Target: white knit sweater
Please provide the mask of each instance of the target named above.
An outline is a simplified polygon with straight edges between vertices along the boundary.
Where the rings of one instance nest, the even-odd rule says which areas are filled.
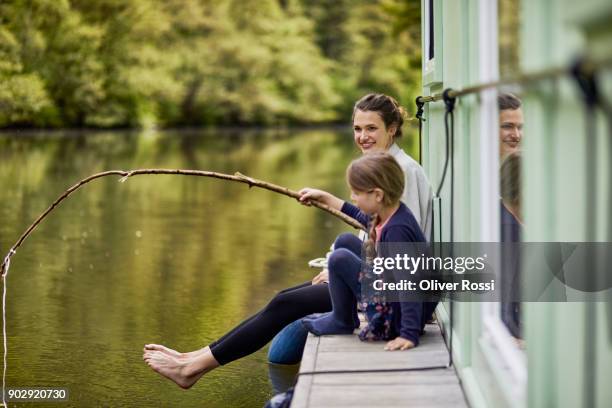
[[[405,174],[405,186],[403,195],[401,199],[412,212],[420,226],[427,240],[429,240],[431,231],[431,217],[433,192],[431,186],[423,169],[420,164],[402,150],[395,142],[387,151],[394,157],[401,167]]]

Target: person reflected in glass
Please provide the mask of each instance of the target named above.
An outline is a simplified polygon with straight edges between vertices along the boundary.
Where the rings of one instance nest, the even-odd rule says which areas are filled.
[[[508,154],[520,151],[523,134],[523,127],[524,123],[522,107],[522,102],[518,97],[510,93],[503,93],[498,96],[499,120],[500,131],[499,134],[499,145],[500,163]]]
[[[506,155],[500,169],[501,215],[502,268],[501,277],[502,285],[501,314],[502,320],[512,335],[517,339],[522,339],[520,292],[521,260],[520,246],[514,244],[521,242],[521,233],[523,222],[521,195],[521,154],[518,150]]]

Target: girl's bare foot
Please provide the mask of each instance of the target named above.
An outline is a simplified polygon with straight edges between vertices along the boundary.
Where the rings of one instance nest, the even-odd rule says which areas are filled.
[[[206,347],[201,349],[190,352],[184,353],[171,349],[163,345],[155,344],[146,344],[144,347],[144,352],[151,351],[158,351],[180,360],[190,360],[199,356],[205,353],[210,348]]]

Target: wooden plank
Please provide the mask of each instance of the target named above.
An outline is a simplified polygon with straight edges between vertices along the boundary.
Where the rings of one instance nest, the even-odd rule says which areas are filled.
[[[448,353],[439,329],[437,325],[427,325],[426,334],[422,336],[419,347],[412,350],[391,352],[383,350],[384,342],[361,342],[356,335],[318,336],[309,335],[299,373],[318,372],[320,374],[300,375],[291,407],[303,408],[326,407],[364,407],[368,406],[387,407],[408,407],[412,406],[437,408],[458,407],[467,407],[464,396],[454,369],[444,368],[421,371],[349,373],[320,373],[321,371],[336,370],[352,371],[357,370],[420,368],[440,365],[445,366],[448,361]]]
[[[435,350],[417,353],[412,351],[396,352],[391,352],[380,350],[373,351],[353,352],[333,351],[335,352],[319,352],[317,359],[317,370],[361,370],[377,368],[389,369],[408,368],[417,368],[438,365],[445,365],[448,360],[448,355],[446,351],[442,350]]]
[[[395,384],[399,385],[403,384],[428,385],[445,385],[459,384],[455,371],[451,369],[412,372],[392,372],[388,373],[354,374],[343,374],[315,375],[312,384],[318,385],[319,384],[357,385],[361,384],[380,385]]]
[[[339,335],[337,336],[321,336],[322,340],[319,349],[320,352],[336,351],[338,350],[347,351],[375,351],[384,349],[385,343],[380,341],[374,342],[366,342],[360,341],[358,337],[353,335]],[[424,335],[417,349],[413,350],[418,352],[425,351],[438,350],[441,348],[445,348],[443,340],[441,336],[439,336],[435,339],[426,338],[430,336]]]
[[[320,341],[320,337],[309,334],[307,340],[303,354],[299,372],[311,372],[316,370],[316,362],[318,354],[318,349]],[[291,407],[298,408],[304,408],[309,406],[309,401],[310,393],[312,388],[313,376],[303,376],[298,378],[291,404]]]
[[[419,385],[372,385],[360,384],[358,385],[319,385],[312,390],[309,407],[368,407],[417,407],[446,408],[467,407],[461,388],[457,385],[453,387],[436,385],[425,386]]]

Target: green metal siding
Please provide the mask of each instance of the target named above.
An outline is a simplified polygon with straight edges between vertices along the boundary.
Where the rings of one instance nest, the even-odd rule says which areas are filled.
[[[594,406],[603,407],[612,406],[612,388],[608,384],[612,375],[612,308],[609,304],[557,303],[527,303],[523,310],[527,351],[527,386],[525,400],[521,400],[509,389],[507,369],[484,336],[483,307],[478,303],[456,303],[453,331],[455,363],[471,406],[520,407],[580,407],[589,401],[588,390],[595,389]],[[585,222],[587,210],[586,189],[586,140],[583,107],[571,80],[550,80],[524,90],[523,99],[525,116],[523,194],[525,225],[524,241],[582,241],[587,239]],[[568,0],[521,1],[521,69],[526,72],[565,65],[586,49],[592,56],[608,56],[612,54],[612,3],[606,0],[576,2]],[[480,0],[436,1],[436,55],[441,57],[436,62],[434,72],[423,76],[424,96],[437,93],[448,87],[461,88],[479,82],[478,65],[480,57],[478,36],[491,34],[479,31]],[[499,221],[482,219],[480,174],[483,170],[479,160],[480,144],[479,124],[481,107],[479,96],[467,96],[458,102],[455,119],[455,240],[479,242],[482,223]],[[445,147],[443,102],[426,105],[423,146],[423,163],[435,190],[441,178]],[[612,143],[604,122],[600,116],[597,180],[597,240],[612,240],[606,236],[606,227],[610,222],[610,204],[606,200],[611,187],[608,143]],[[449,239],[449,181],[442,191],[442,241]],[[586,346],[596,349],[595,367],[585,367]],[[439,316],[448,330],[449,324],[449,303],[439,306]],[[612,95],[612,75],[606,74],[606,95]],[[549,287],[548,291],[566,291],[558,281]],[[588,384],[589,375],[594,375],[594,386]],[[587,319],[595,321],[590,327]]]
[[[610,182],[608,144],[612,143],[601,117],[599,125],[597,220],[596,237],[587,237],[586,213],[594,209],[587,208],[586,175],[586,163],[593,158],[586,157],[586,142],[584,109],[574,85],[569,79],[536,87],[525,100],[525,151],[524,198],[528,205],[525,209],[526,232],[525,239],[529,241],[568,241],[611,240],[605,234],[606,225],[610,223],[610,204],[606,200]],[[609,335],[612,316],[606,308],[606,304],[562,303],[527,304],[525,315],[529,367],[528,402],[531,407],[575,407],[588,405],[590,389],[594,389],[592,400],[599,408],[612,405],[612,388],[608,385],[612,374],[612,340]],[[612,52],[612,3],[604,1],[575,2],[565,0],[551,1],[523,2],[523,41],[529,39],[529,47],[523,47],[521,60],[524,70],[546,68],[570,63],[575,56],[587,50],[594,57],[608,55]],[[587,349],[595,349],[595,366],[586,365],[585,358]],[[607,30],[602,29],[602,21],[607,21]],[[596,322],[589,328],[586,324],[590,320]],[[554,290],[564,290],[560,284]]]

